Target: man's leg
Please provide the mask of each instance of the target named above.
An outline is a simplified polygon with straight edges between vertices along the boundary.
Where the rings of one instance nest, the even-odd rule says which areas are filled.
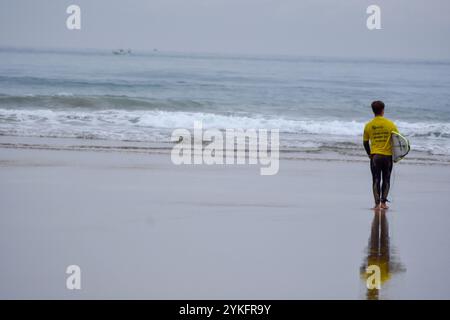
[[[372,177],[372,186],[373,194],[375,202],[375,206],[374,209],[375,209],[379,208],[380,204],[380,194],[381,174],[381,169],[379,164],[378,163],[378,155],[373,155],[373,156],[370,162]]]
[[[392,158],[391,156],[385,156],[384,158],[383,156],[383,161],[381,169],[382,169],[382,184],[381,207],[387,210],[388,206],[386,204],[390,188],[390,178],[392,170],[393,165]]]

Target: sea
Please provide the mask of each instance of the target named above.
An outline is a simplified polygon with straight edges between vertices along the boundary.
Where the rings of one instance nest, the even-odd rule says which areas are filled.
[[[301,152],[317,154],[328,152],[363,155],[362,138],[364,124],[373,117],[370,105],[373,100],[383,100],[386,105],[386,116],[396,123],[401,133],[409,139],[415,157],[448,162],[450,155],[450,61],[400,60],[289,56],[273,56],[160,52],[133,52],[119,55],[107,50],[49,50],[0,48],[0,136],[66,138],[112,143],[119,141],[123,144],[137,142],[144,144],[171,147],[170,134],[177,128],[193,129],[194,121],[202,121],[204,128],[280,129],[280,153]]]

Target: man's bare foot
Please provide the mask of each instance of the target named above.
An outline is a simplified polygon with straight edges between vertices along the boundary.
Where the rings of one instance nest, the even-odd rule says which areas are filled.
[[[389,209],[389,206],[386,205],[386,203],[381,203],[381,209],[385,209],[383,210]]]
[[[380,204],[375,205],[372,209],[373,210],[380,210],[381,209]]]

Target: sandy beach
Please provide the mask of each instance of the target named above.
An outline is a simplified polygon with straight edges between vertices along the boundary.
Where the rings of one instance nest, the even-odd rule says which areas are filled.
[[[2,136],[0,152],[0,298],[47,298],[80,299],[84,298],[193,299],[366,299],[368,295],[362,273],[374,246],[384,246],[373,233],[373,225],[381,220],[369,209],[372,204],[369,164],[363,161],[331,160],[281,160],[279,174],[272,176],[260,176],[258,166],[174,166],[167,152],[141,152],[49,149],[14,146],[18,139]],[[410,164],[405,161],[394,167],[391,208],[382,219],[383,237],[390,245],[382,247],[382,263],[388,264],[388,277],[377,294],[380,299],[450,299],[449,215],[450,166]],[[66,267],[73,264],[80,266],[82,273],[82,290],[66,290]],[[47,143],[52,139],[39,139]]]

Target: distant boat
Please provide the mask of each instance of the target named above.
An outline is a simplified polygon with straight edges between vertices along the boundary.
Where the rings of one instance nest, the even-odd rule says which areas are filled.
[[[117,49],[119,50],[114,50],[111,52],[115,55],[131,55],[132,52],[131,49],[126,50],[122,49]]]

